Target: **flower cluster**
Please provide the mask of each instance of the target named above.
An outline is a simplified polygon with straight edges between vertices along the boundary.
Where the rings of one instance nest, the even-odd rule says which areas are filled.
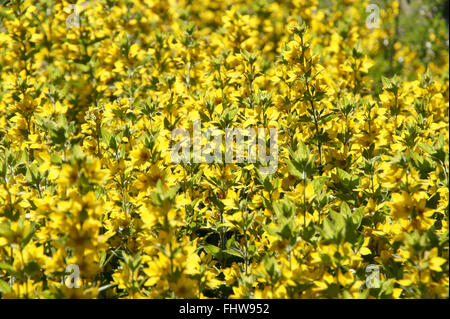
[[[101,0],[89,1],[10,0],[0,7],[0,298],[448,298],[449,138],[449,64],[448,33],[444,21],[433,13],[420,16],[426,44],[417,49],[419,39],[408,36],[407,21],[417,18],[397,1],[378,1],[377,28],[367,23],[369,1],[271,1]],[[197,122],[217,133],[192,139],[194,146],[230,129],[266,128],[267,134],[258,136],[259,144],[271,144],[272,132],[277,132],[276,171],[260,170],[268,165],[259,157],[252,161],[197,161],[190,150],[184,160],[175,162],[171,155],[177,141],[171,132],[180,128],[192,134]]]

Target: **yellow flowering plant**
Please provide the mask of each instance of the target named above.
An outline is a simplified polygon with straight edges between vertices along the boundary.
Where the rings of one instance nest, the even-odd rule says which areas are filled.
[[[402,1],[302,1],[245,0],[241,1],[128,0],[124,1],[10,0],[1,4],[0,14],[0,298],[448,298],[449,136],[449,79],[448,28],[435,9],[441,2]],[[411,29],[411,21],[418,20],[421,34]],[[417,14],[420,4],[429,14]]]

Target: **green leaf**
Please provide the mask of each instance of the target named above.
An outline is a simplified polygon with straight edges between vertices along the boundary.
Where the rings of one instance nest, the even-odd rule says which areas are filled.
[[[211,254],[215,257],[219,256],[221,249],[219,247],[209,244],[207,245],[205,245],[204,248],[207,253]]]
[[[329,179],[327,176],[319,176],[321,177],[316,177],[312,182],[312,184],[315,194],[318,195],[320,194],[324,186]]]
[[[102,127],[101,130],[101,134],[102,138],[106,145],[107,143],[108,147],[110,145],[110,141],[112,137],[111,133],[109,131]]]
[[[229,255],[241,258],[243,258],[242,254],[237,250],[229,249],[227,249],[223,251],[225,253]]]
[[[89,66],[89,65],[79,63],[75,63],[75,65],[80,71],[84,73],[89,72],[90,67]]]
[[[0,177],[1,177],[5,178],[6,176],[7,168],[6,161],[0,161]]]
[[[33,224],[28,232],[24,237],[20,245],[22,249],[27,245],[33,236],[35,232],[35,225]]]
[[[330,214],[333,219],[336,233],[337,232],[340,232],[344,230],[346,224],[344,216],[342,214],[331,211]]]
[[[294,158],[298,161],[307,161],[309,156],[309,153],[307,148],[303,141],[299,141],[296,153],[295,152],[296,158]]]
[[[175,199],[177,193],[180,188],[180,184],[176,184],[175,186],[171,188],[169,192],[167,194],[170,201],[171,199],[171,201]]]
[[[6,263],[1,262],[0,265],[0,269],[2,269],[9,273],[9,274],[17,277],[18,275],[18,274],[13,267],[13,266]]]
[[[420,142],[417,144],[420,149],[426,153],[430,154],[431,155],[435,152],[434,148],[430,145],[422,142]]]
[[[14,233],[8,225],[4,224],[0,224],[0,237],[7,237],[5,238],[11,239],[14,235]]]
[[[340,212],[342,216],[349,217],[351,215],[351,211],[347,203],[343,201],[341,204],[341,207]]]
[[[391,279],[383,281],[381,289],[379,295],[382,298],[390,297],[393,293],[394,285],[395,280],[391,278]]]
[[[273,278],[275,276],[276,272],[276,261],[274,257],[272,256],[270,257],[266,255],[264,261],[264,266],[266,271],[269,275],[269,276]]]
[[[35,164],[32,164],[27,166],[27,170],[26,177],[28,182],[33,183],[37,183],[39,180],[39,172]]]
[[[62,159],[56,154],[51,154],[50,156],[51,162],[52,164],[57,165],[61,165],[62,163]]]
[[[330,220],[327,218],[326,218],[323,223],[323,225],[321,228],[317,228],[317,229],[325,239],[329,240],[332,239],[335,232]]]
[[[280,220],[284,219],[288,219],[294,216],[295,214],[295,203],[290,200],[285,198],[286,199],[276,201],[273,205],[274,210],[277,216]]]
[[[272,236],[276,236],[277,234],[277,233],[276,229],[273,228],[266,225],[262,225],[264,230],[270,235]]]
[[[381,76],[381,80],[383,84],[383,85],[385,88],[389,88],[391,87],[391,83],[390,79],[387,78],[383,76]]]
[[[296,166],[292,161],[288,160],[287,161],[287,165],[289,173],[293,176],[299,179],[303,179],[304,178],[303,174],[304,175]]]
[[[337,173],[337,175],[342,185],[348,190],[352,190],[358,186],[360,181],[360,179],[356,176],[349,173],[337,167],[336,169]]]
[[[0,292],[4,293],[2,294],[10,293],[12,292],[12,288],[11,287],[8,283],[3,280],[0,279]]]
[[[72,155],[74,159],[79,160],[84,158],[85,156],[81,147],[77,144],[73,146],[71,150],[71,155]]]
[[[359,207],[359,208],[355,210],[351,216],[352,223],[356,230],[361,224],[362,220],[364,216],[364,207]]]

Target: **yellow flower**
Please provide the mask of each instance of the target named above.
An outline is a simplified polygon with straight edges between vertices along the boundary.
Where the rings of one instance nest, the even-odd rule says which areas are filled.
[[[151,156],[150,150],[144,146],[143,145],[130,152],[130,154],[132,158],[132,165],[135,166],[140,166],[146,163],[147,163]]]

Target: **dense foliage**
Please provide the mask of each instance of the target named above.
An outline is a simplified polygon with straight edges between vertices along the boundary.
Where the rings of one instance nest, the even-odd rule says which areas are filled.
[[[271,1],[104,0],[77,2],[41,0],[5,0],[0,8],[0,291],[3,298],[449,298],[448,248],[449,184],[449,56],[447,27],[435,9],[436,1],[375,1],[380,16],[369,17],[369,1]],[[183,127],[192,133],[194,120],[201,120],[203,128],[276,128],[278,132],[278,165],[275,174],[260,173],[262,162],[218,163],[173,162],[171,130]],[[79,280],[70,283],[74,271],[79,269]],[[367,19],[379,25],[369,28]]]

